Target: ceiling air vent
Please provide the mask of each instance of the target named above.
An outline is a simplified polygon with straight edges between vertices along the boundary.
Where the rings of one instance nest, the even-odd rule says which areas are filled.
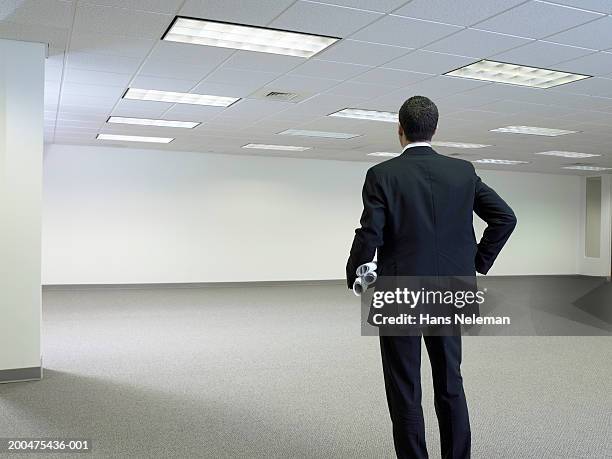
[[[266,99],[269,99],[281,101],[292,101],[292,100],[297,98],[298,94],[294,93],[284,92],[274,91],[270,91],[272,92],[269,92],[265,95]]]
[[[264,88],[255,92],[248,97],[250,98],[270,101],[287,102],[296,103],[304,100],[310,95],[303,93],[297,93],[278,90],[272,91],[268,88]]]

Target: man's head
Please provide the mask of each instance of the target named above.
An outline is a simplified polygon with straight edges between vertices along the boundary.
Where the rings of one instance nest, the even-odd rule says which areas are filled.
[[[399,122],[398,133],[402,147],[411,142],[427,141],[431,140],[436,130],[438,121],[438,110],[435,104],[429,98],[422,96],[413,96],[405,101],[401,107],[399,113]]]

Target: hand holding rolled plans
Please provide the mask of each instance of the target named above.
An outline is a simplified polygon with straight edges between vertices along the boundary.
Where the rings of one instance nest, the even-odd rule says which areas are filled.
[[[356,296],[360,296],[364,292],[372,285],[376,282],[377,278],[377,274],[376,272],[377,266],[376,262],[370,262],[361,265],[357,268],[356,273],[357,277],[354,282],[353,286],[353,290]]]

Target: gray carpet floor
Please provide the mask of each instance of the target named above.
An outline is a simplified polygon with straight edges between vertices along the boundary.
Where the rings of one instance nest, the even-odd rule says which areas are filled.
[[[179,288],[86,288],[46,289],[44,295],[44,380],[37,382],[0,385],[0,437],[64,437],[92,439],[93,453],[73,457],[154,458],[393,458],[390,423],[384,394],[377,338],[360,336],[359,303],[341,284]],[[471,415],[474,458],[612,458],[612,339],[608,337],[470,337],[464,337],[464,378]],[[430,370],[424,355],[423,373],[423,403],[430,457],[439,457],[439,442],[432,398]]]

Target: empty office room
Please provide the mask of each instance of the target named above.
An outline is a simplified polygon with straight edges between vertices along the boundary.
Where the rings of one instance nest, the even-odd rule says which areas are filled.
[[[193,458],[612,459],[612,1],[603,0],[0,0],[0,457]]]

